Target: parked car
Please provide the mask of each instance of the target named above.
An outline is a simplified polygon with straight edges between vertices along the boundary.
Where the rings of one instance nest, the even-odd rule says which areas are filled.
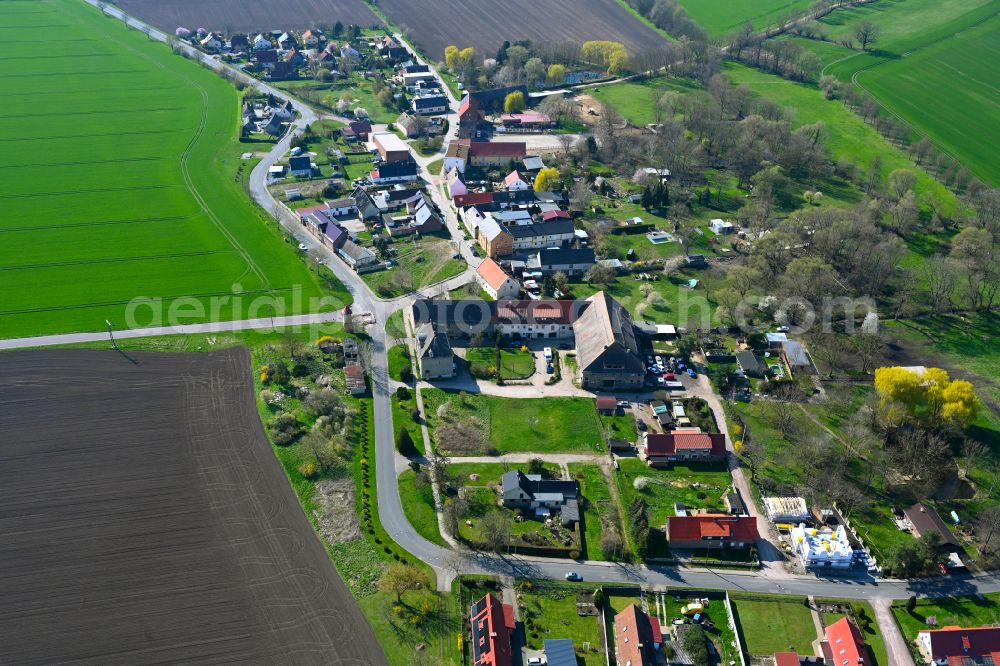
[[[687,368],[687,372],[688,376],[692,378],[696,378],[698,376],[696,371],[692,368]]]
[[[553,365],[549,364],[546,367],[546,373],[548,374],[552,374],[554,373],[554,369]]]
[[[626,400],[621,400],[617,402],[617,406],[626,409],[630,407],[630,402]]]
[[[529,657],[527,660],[527,666],[545,666],[546,662],[540,657]]]
[[[638,419],[636,422],[636,426],[638,430],[643,431],[647,430],[647,426],[644,420]]]
[[[579,582],[583,580],[583,577],[579,573],[570,571],[565,573],[564,578],[569,581]]]
[[[571,346],[567,343],[561,343],[557,346],[559,350],[567,350],[571,349]]]
[[[667,380],[668,381],[674,381],[676,378],[674,374],[672,373],[666,373],[663,378]]]

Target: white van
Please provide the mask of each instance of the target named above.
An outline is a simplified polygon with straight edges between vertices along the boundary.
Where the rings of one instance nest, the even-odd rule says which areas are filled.
[[[544,357],[547,362],[551,361],[553,357],[553,352],[551,347],[545,347],[543,351]]]

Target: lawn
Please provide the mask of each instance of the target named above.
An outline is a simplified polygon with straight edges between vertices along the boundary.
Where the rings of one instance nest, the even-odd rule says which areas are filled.
[[[724,70],[735,84],[746,84],[757,94],[767,98],[784,108],[794,109],[793,126],[821,122],[826,126],[827,142],[834,159],[844,158],[865,169],[877,155],[882,159],[882,175],[886,180],[890,172],[899,168],[912,169],[917,175],[916,190],[918,194],[933,194],[946,204],[949,211],[955,207],[955,197],[946,188],[913,163],[905,153],[892,145],[839,101],[827,100],[817,88],[793,82],[736,63],[726,63]]]
[[[906,640],[914,640],[918,632],[927,628],[926,618],[936,617],[938,628],[950,625],[969,627],[989,625],[1000,622],[1000,594],[994,593],[985,595],[948,597],[932,599],[918,599],[913,613],[906,610],[906,600],[893,603],[892,610]]]
[[[365,78],[359,73],[355,73],[346,79],[332,83],[322,83],[312,80],[280,81],[273,84],[278,88],[286,90],[315,106],[335,112],[337,103],[341,99],[346,99],[349,103],[349,112],[359,107],[365,109],[373,123],[386,124],[395,122],[399,115],[399,111],[382,105],[374,95],[371,81]]]
[[[679,0],[688,15],[700,25],[713,37],[723,36],[736,31],[750,21],[757,31],[778,25],[780,18],[793,14],[801,14],[807,11],[812,3],[808,0],[757,0],[753,3],[742,0]]]
[[[589,92],[594,98],[607,105],[614,107],[624,118],[638,128],[657,121],[655,106],[657,101],[668,91],[689,92],[700,87],[689,79],[662,76],[636,81],[629,81],[592,88]]]
[[[411,367],[411,363],[408,346],[404,344],[399,344],[390,348],[388,352],[388,368],[391,377],[397,381],[402,381],[401,376],[403,368]]]
[[[445,449],[442,453],[453,455],[479,455],[493,447],[500,453],[523,452],[551,453],[564,452],[595,452],[603,448],[593,400],[585,398],[554,397],[543,399],[519,399],[477,394],[463,394],[437,389],[423,390],[425,414],[437,446]]]
[[[637,458],[619,459],[620,469],[618,473],[625,506],[629,506],[636,497],[647,501],[650,526],[663,528],[669,516],[675,515],[674,504],[679,502],[693,508],[716,508],[723,512],[724,506],[722,499],[731,484],[731,478],[724,464],[712,465],[676,465],[669,470],[651,468]],[[644,488],[636,488],[635,481],[640,479],[639,484]]]
[[[582,663],[588,666],[604,666],[604,659],[601,627],[598,616],[581,616],[577,614],[577,597],[583,590],[576,587],[562,586],[539,580],[533,581],[530,586],[521,584],[518,594],[521,610],[521,618],[525,625],[525,637],[528,648],[536,650],[542,649],[544,640],[567,638],[572,639],[578,655],[583,657]]]
[[[638,434],[635,423],[636,416],[632,409],[629,409],[614,415],[600,415],[599,418],[605,430],[610,438],[615,438],[626,439],[634,444],[638,439]]]
[[[620,534],[622,529],[619,509],[608,480],[598,465],[574,464],[568,465],[571,476],[581,483],[581,492],[586,501],[587,510],[584,517],[583,532],[585,545],[584,558],[590,560],[606,560],[600,548],[600,541],[602,534],[609,530],[613,530]]]
[[[395,241],[389,246],[397,252],[392,259],[394,266],[390,269],[365,274],[361,277],[378,295],[384,298],[398,297],[462,273],[468,267],[463,260],[451,258],[456,251],[450,241],[436,236],[426,236],[418,240],[412,237]]]
[[[604,290],[629,310],[637,320],[644,320],[656,323],[669,323],[694,329],[706,329],[717,322],[716,308],[705,282],[705,278],[713,279],[711,271],[683,271],[668,278],[659,273],[660,280],[650,281],[636,279],[634,274],[619,276],[609,285],[586,283],[574,283],[571,290],[574,297],[585,298],[598,291]],[[688,283],[691,278],[699,280],[698,286],[691,288]],[[654,293],[659,296],[650,296],[648,292]]]
[[[528,464],[520,464],[506,465],[499,463],[459,463],[448,464],[448,472],[454,479],[457,486],[462,487],[495,487],[500,485],[503,475],[507,469],[520,471],[528,473]],[[554,476],[559,476],[561,472],[560,466],[554,463],[545,463],[543,466],[546,471]],[[471,476],[475,474],[478,478],[472,480]]]
[[[407,520],[422,537],[442,547],[448,547],[439,530],[431,485],[429,480],[423,472],[418,480],[418,474],[411,469],[407,469],[398,479],[401,501]]]
[[[82,3],[56,0],[48,3],[6,2],[0,6],[0,22],[6,30],[26,32],[37,26],[59,26],[45,41],[0,42],[0,87],[7,113],[0,166],[6,173],[0,224],[0,270],[0,329],[5,337],[103,329],[109,319],[117,329],[169,322],[171,305],[180,323],[252,317],[310,310],[310,300],[323,294],[322,281],[307,268],[273,222],[249,200],[244,188],[255,159],[241,160],[240,155],[270,144],[240,144],[235,140],[241,98],[234,87],[213,74]],[[148,300],[129,317],[128,304],[139,297]]]
[[[536,362],[535,354],[530,351],[522,351],[518,348],[513,349],[504,348],[500,350],[500,374],[505,379],[522,379],[530,377],[535,372]],[[471,365],[474,376],[484,376],[489,373],[489,369],[496,367],[496,350],[492,347],[474,347],[468,349],[466,353],[466,359]]]
[[[804,604],[804,598],[752,596],[744,597],[733,595],[731,601],[737,624],[741,629],[747,651],[754,656],[772,655],[780,651],[795,651],[801,654],[812,654],[812,642],[818,638],[810,611]]]

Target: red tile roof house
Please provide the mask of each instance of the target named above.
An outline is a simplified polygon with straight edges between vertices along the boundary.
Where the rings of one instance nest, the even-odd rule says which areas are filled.
[[[926,663],[930,665],[947,666],[959,666],[984,664],[1000,664],[1000,627],[990,627],[961,628],[957,626],[947,626],[941,629],[918,632],[917,643],[923,656],[927,659]]]
[[[721,462],[726,458],[725,434],[715,433],[672,432],[670,433],[646,433],[641,448],[646,458],[647,464],[652,467],[668,467],[678,462]]]
[[[470,609],[471,623],[471,636],[472,666],[511,666],[512,662],[511,636],[515,626],[513,609],[510,605],[501,603],[499,599],[491,594],[487,595],[473,604]]]
[[[616,657],[618,665],[641,666],[651,666],[656,663],[656,653],[662,641],[662,635],[659,622],[652,618],[635,605],[631,604],[615,616],[614,621],[615,645]]]
[[[865,665],[871,663],[871,657],[859,629],[845,617],[826,627],[825,638],[821,645],[827,665],[835,666],[852,666]]]
[[[756,517],[734,516],[723,514],[702,514],[691,516],[672,516],[667,518],[666,533],[668,544],[672,549],[699,549],[706,548],[721,549],[726,547],[735,548],[747,548],[754,546],[759,537]]]
[[[801,666],[799,655],[795,652],[781,652],[774,654],[774,666]]]

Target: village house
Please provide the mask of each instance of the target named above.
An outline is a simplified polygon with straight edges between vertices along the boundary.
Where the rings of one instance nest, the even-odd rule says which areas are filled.
[[[824,528],[811,528],[802,523],[792,529],[790,533],[793,550],[799,558],[802,565],[807,569],[848,569],[854,564],[854,550],[850,542],[846,528],[840,524],[836,529]]]
[[[476,268],[476,279],[481,288],[495,300],[517,298],[520,293],[520,285],[495,261],[491,258],[487,258]]]
[[[945,666],[956,665],[985,666],[1000,663],[1000,627],[980,627],[964,628],[957,626],[947,626],[940,629],[931,629],[917,632],[917,644],[924,663],[928,666]]]
[[[726,456],[725,435],[718,433],[710,433],[675,431],[666,433],[643,433],[640,447],[650,467],[669,467],[678,462],[692,462],[711,463],[724,461]]]
[[[733,233],[735,231],[735,227],[732,222],[726,221],[717,218],[711,220],[710,225],[711,230],[717,235],[721,235]]]
[[[215,52],[220,51],[225,45],[224,41],[213,33],[209,33],[206,37],[202,39],[199,43],[202,48],[208,51]]]
[[[366,120],[356,120],[345,126],[340,129],[340,134],[347,143],[364,142],[368,142],[372,131],[372,125],[370,121]]]
[[[413,97],[411,100],[411,107],[414,113],[424,115],[433,115],[447,112],[449,107],[448,97],[443,94],[426,94]]]
[[[526,263],[526,269],[533,272],[539,272],[545,275],[552,275],[556,273],[564,273],[567,277],[581,276],[587,273],[595,264],[595,255],[593,250],[588,248],[575,249],[569,248],[547,248],[540,250],[529,257]],[[514,227],[515,231],[522,227]]]
[[[250,48],[250,41],[247,35],[243,34],[234,34],[229,39],[228,45],[230,52],[235,54],[247,52]]]
[[[765,514],[772,523],[797,523],[810,520],[811,516],[805,499],[801,497],[765,497],[760,500]]]
[[[306,30],[302,35],[302,44],[304,47],[313,49],[316,48],[326,40],[326,39],[322,32],[318,30]]]
[[[308,155],[300,155],[298,156],[290,157],[288,165],[289,169],[289,174],[294,177],[312,177],[314,165],[312,164],[311,159]]]
[[[614,629],[615,653],[619,664],[628,664],[632,666],[654,666],[659,645],[662,641],[662,630],[657,619],[645,613],[635,604],[631,604],[614,617]]]
[[[736,361],[740,370],[745,376],[755,378],[763,378],[765,370],[764,366],[752,351],[741,351],[736,353]]]
[[[502,142],[472,141],[469,148],[469,163],[473,166],[481,168],[502,168],[509,167],[526,156],[526,144],[522,142]]]
[[[272,49],[263,49],[261,50],[255,50],[254,54],[251,57],[251,62],[253,63],[259,68],[266,71],[271,70],[277,65],[279,59],[277,51]]]
[[[849,617],[844,617],[827,626],[825,632],[825,637],[821,644],[821,649],[827,664],[835,666],[864,666],[871,663],[871,656],[860,631],[851,621]]]
[[[506,176],[503,182],[503,188],[509,191],[528,190],[533,187],[526,177],[516,170],[515,170]]]
[[[579,317],[579,313],[591,304],[585,301],[557,300],[506,300],[496,301],[433,299],[418,299],[412,306],[413,321],[418,325],[428,322],[432,323],[436,330],[444,330],[451,339],[468,339],[476,335],[491,336],[499,334],[502,338],[535,339],[560,339],[571,338],[573,334],[573,322]]]
[[[507,256],[513,253],[513,238],[508,230],[489,214],[477,226],[477,241],[485,252],[487,257],[495,259],[499,257]]]
[[[454,170],[464,175],[468,164],[470,148],[468,141],[457,140],[450,142],[444,158],[443,169],[447,172]]]
[[[673,549],[695,550],[699,549],[748,548],[753,547],[759,537],[756,518],[744,516],[733,516],[726,514],[701,514],[684,516],[671,516],[667,518],[666,529],[667,544]]]
[[[482,128],[485,123],[485,112],[481,109],[473,96],[467,95],[462,101],[459,108],[459,117],[458,138],[463,139],[470,139]]]
[[[513,650],[511,642],[511,636],[516,626],[513,606],[504,604],[492,594],[488,593],[485,597],[472,604],[470,611],[472,666],[511,666],[513,661]]]
[[[271,41],[266,37],[262,34],[259,34],[254,37],[253,42],[253,49],[256,51],[271,49],[273,45]]]
[[[579,483],[574,480],[565,480],[545,479],[541,475],[525,474],[517,470],[511,470],[503,475],[501,483],[502,489],[502,503],[504,507],[532,512],[538,517],[546,517],[555,511],[560,512],[562,526],[570,526],[579,521]]]
[[[368,248],[358,245],[350,240],[346,240],[338,251],[338,255],[352,268],[358,272],[363,272],[377,267],[380,263],[377,256]]]
[[[408,161],[404,162],[388,162],[380,164],[377,168],[369,172],[369,176],[373,184],[380,185],[399,183],[412,182],[418,180],[418,174],[417,165],[413,162]]]
[[[454,355],[446,334],[442,331],[435,331],[432,325],[428,323],[417,329],[416,336],[417,362],[420,378],[425,381],[435,379],[450,378],[454,376]]]
[[[529,214],[527,223],[504,224],[512,239],[512,250],[519,252],[541,249],[549,250],[553,248],[559,248],[575,239],[575,229],[571,220],[557,218],[547,222],[532,223]],[[588,250],[582,254],[572,254],[552,255],[547,258],[554,261],[545,261],[542,265],[559,263],[588,264],[592,266],[595,261],[593,250]]]
[[[957,552],[961,550],[961,545],[937,511],[933,508],[922,503],[918,503],[904,510],[904,517],[914,536],[920,538],[928,534],[937,534],[941,550],[948,552]]]
[[[370,135],[370,140],[374,148],[384,163],[409,161],[411,157],[409,146],[394,133],[388,132],[378,132]]]
[[[643,386],[646,370],[643,360],[639,354],[639,346],[631,315],[622,305],[602,291],[587,299],[588,306],[573,324],[581,379],[583,388],[593,390],[637,390]]]
[[[458,196],[468,194],[468,189],[466,185],[463,181],[461,175],[457,169],[454,169],[448,172],[447,181],[448,191],[449,197],[453,199]]]

